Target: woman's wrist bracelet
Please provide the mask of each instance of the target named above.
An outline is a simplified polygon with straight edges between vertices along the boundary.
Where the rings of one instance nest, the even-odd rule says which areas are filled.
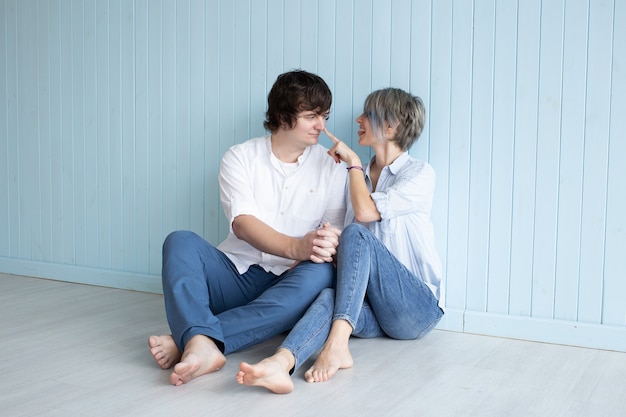
[[[364,172],[363,168],[360,166],[348,166],[350,167],[345,168],[349,171],[353,169],[359,170],[363,172]]]

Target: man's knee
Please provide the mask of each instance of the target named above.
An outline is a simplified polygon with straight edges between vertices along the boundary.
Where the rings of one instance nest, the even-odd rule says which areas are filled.
[[[190,246],[194,246],[198,241],[203,239],[194,232],[182,230],[183,231],[176,231],[172,232],[168,235],[164,241],[163,246],[163,255],[164,257],[173,252],[177,250],[184,250],[189,249]]]
[[[310,290],[317,295],[321,291],[326,288],[332,287],[334,282],[336,272],[333,265],[329,263],[323,263],[319,264],[311,262],[309,266],[304,273],[306,275],[303,280],[305,282],[305,286],[310,286]]]

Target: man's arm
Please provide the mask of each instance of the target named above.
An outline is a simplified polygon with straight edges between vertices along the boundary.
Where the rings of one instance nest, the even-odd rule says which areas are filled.
[[[338,242],[339,231],[330,227],[325,227],[311,231],[301,237],[293,237],[282,234],[252,215],[239,215],[233,220],[232,227],[234,234],[240,239],[245,241],[260,251],[297,261],[303,261],[310,260],[317,263],[332,262],[332,258],[336,253]]]

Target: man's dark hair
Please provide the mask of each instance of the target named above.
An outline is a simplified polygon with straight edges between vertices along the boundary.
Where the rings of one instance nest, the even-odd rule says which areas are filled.
[[[295,125],[297,114],[304,111],[313,111],[320,115],[327,113],[330,109],[332,102],[332,94],[326,82],[319,76],[303,70],[295,70],[279,75],[268,95],[268,107],[264,124],[265,129],[271,132],[275,132],[282,126],[292,129]]]

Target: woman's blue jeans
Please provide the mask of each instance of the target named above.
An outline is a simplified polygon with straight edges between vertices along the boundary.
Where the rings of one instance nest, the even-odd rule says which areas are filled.
[[[334,267],[328,263],[320,264],[309,262],[303,262],[279,276],[267,272],[257,265],[252,265],[246,273],[240,274],[227,256],[222,252],[193,232],[179,231],[169,235],[164,242],[162,279],[166,314],[173,338],[181,352],[192,337],[199,334],[211,337],[225,354],[240,350],[269,339],[292,328],[323,289],[331,286],[334,278]]]
[[[287,349],[294,354],[296,364],[292,372],[323,346],[329,334],[332,321],[338,319],[347,320],[353,328],[353,336],[368,338],[386,336],[396,339],[416,339],[422,337],[432,330],[443,316],[443,312],[429,287],[404,266],[366,227],[355,223],[346,227],[342,233],[337,258],[337,279],[336,290],[326,288],[319,296],[291,331],[280,347]]]

